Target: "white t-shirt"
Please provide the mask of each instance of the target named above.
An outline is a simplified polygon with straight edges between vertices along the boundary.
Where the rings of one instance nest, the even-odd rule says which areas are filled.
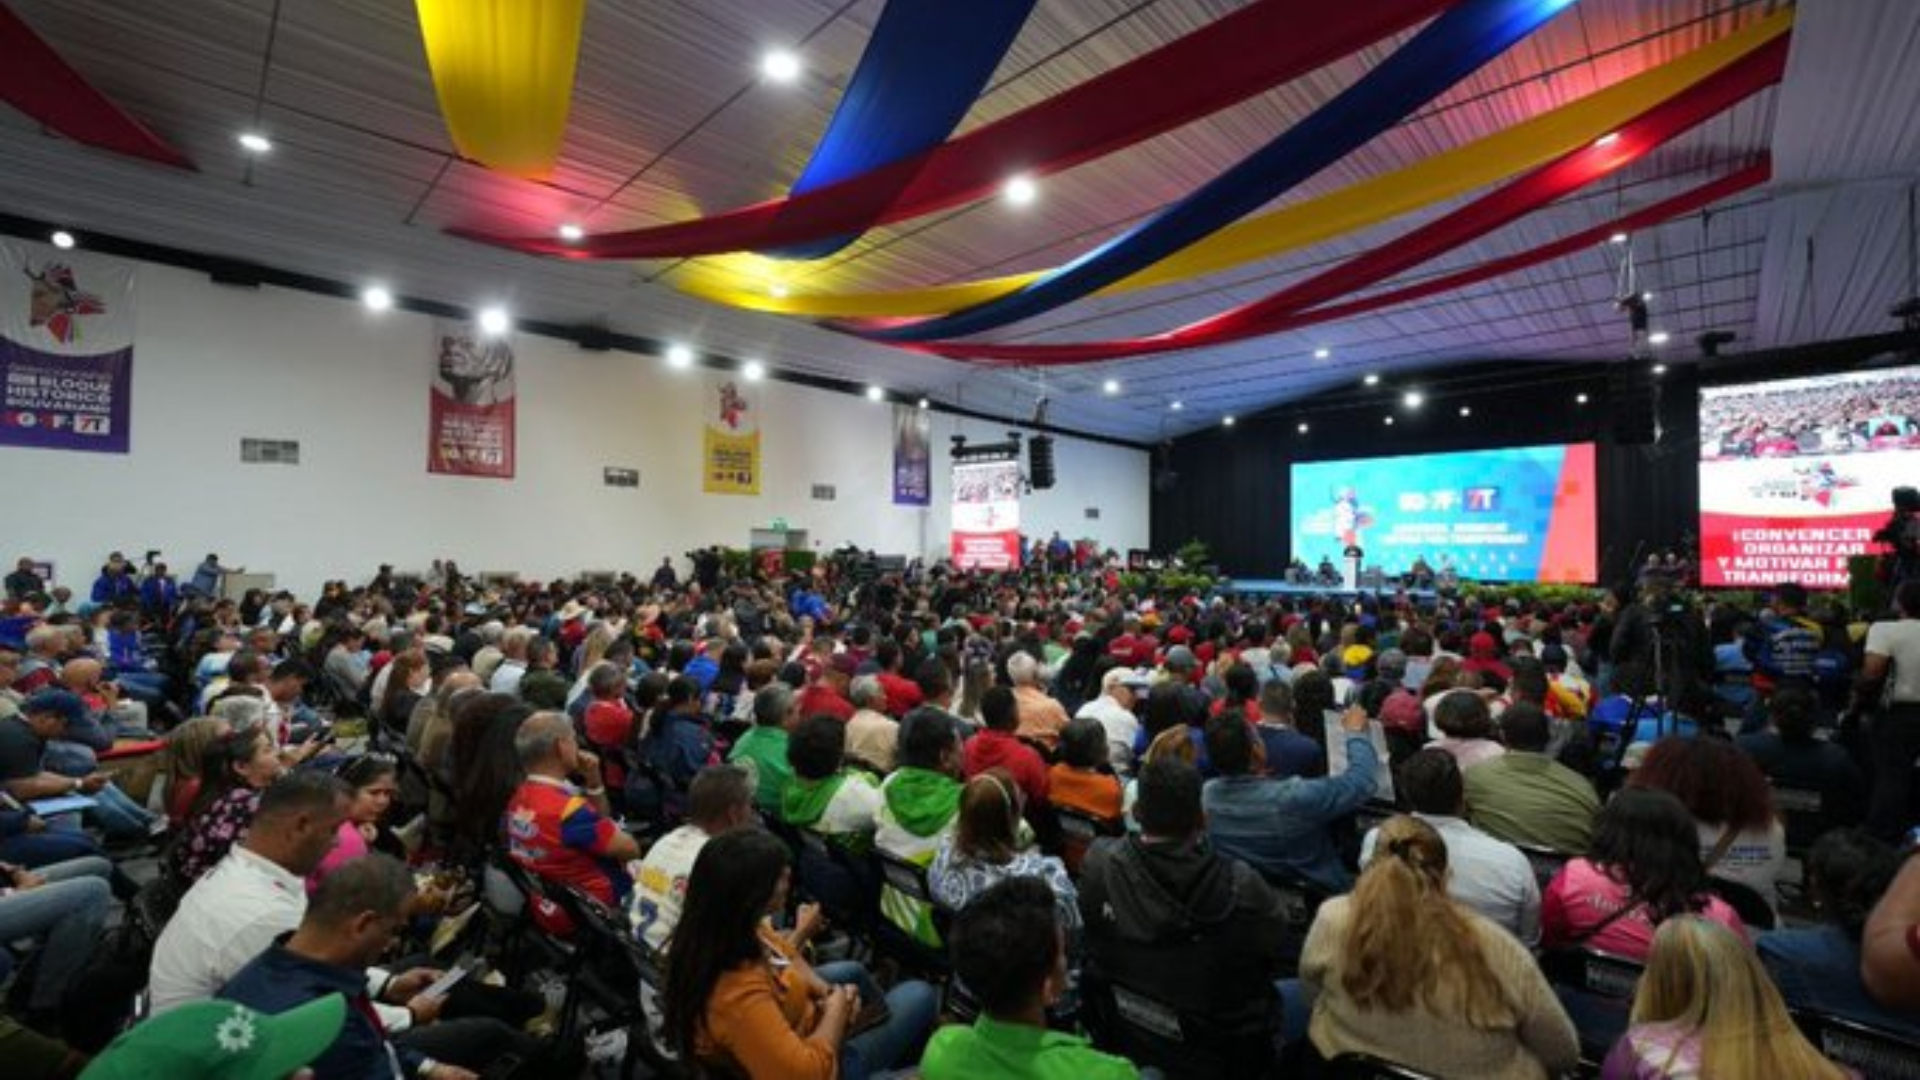
[[[1748,830],[1737,834],[1728,850],[1710,870],[1712,876],[1739,883],[1752,889],[1771,906],[1778,907],[1777,883],[1786,860],[1786,842],[1784,825],[1776,819],[1769,828]],[[1704,823],[1696,823],[1702,859],[1707,859],[1720,841],[1723,827]]]
[[[702,829],[690,824],[675,829],[653,845],[642,862],[631,900],[631,918],[636,932],[648,947],[656,951],[662,950],[680,918],[688,880],[697,857],[710,838]]]
[[[814,830],[828,836],[874,833],[877,827],[877,815],[883,803],[883,796],[869,775],[858,770],[850,772],[838,788],[818,822],[813,826]]]
[[[1920,703],[1920,619],[1903,619],[1896,621],[1876,622],[1868,628],[1864,650],[1870,654],[1885,656],[1892,661],[1891,682],[1889,700],[1898,703]]]
[[[226,856],[191,887],[158,939],[151,962],[149,989],[154,1016],[184,1004],[212,998],[228,980],[283,933],[296,929],[304,916],[308,900],[303,879],[238,844]]]
[[[1132,763],[1132,749],[1140,727],[1138,719],[1132,711],[1124,708],[1113,698],[1104,693],[1085,704],[1077,711],[1076,718],[1090,718],[1099,722],[1105,731],[1109,749],[1109,764],[1120,771],[1130,771]]]

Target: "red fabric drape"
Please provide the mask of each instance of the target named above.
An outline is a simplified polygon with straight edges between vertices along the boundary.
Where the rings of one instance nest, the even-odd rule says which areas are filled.
[[[1062,170],[1189,123],[1319,67],[1408,27],[1451,5],[1456,0],[1367,0],[1330,12],[1322,0],[1259,0],[1161,48],[1019,112],[954,139],[929,152],[804,194],[778,199],[687,222],[591,236],[571,245],[546,237],[510,237],[454,228],[455,234],[532,253],[596,259],[683,257],[788,247],[927,214],[993,195],[1010,174],[1044,175]]]
[[[177,168],[194,169],[192,162],[115,104],[61,58],[46,41],[33,32],[10,8],[0,5],[0,98],[41,124],[77,142]]]
[[[943,356],[1033,364],[1087,362],[1176,351],[1242,340],[1286,329],[1291,315],[1379,282],[1499,228],[1641,158],[1661,144],[1781,79],[1790,40],[1783,37],[1625,125],[1614,140],[1580,149],[1391,242],[1262,299],[1159,335],[1106,341],[1025,345],[943,341],[914,347]]]

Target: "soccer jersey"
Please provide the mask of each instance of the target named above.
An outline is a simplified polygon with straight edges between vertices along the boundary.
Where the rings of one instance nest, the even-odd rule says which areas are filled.
[[[510,853],[515,860],[544,879],[574,887],[611,906],[623,902],[633,884],[626,871],[606,855],[618,830],[614,822],[598,813],[588,799],[572,784],[534,775],[523,782],[515,792],[506,810],[506,830]]]

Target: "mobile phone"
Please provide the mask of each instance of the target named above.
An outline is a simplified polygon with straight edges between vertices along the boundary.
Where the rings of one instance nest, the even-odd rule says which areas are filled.
[[[444,997],[450,990],[467,976],[468,972],[465,967],[455,966],[447,971],[438,979],[420,992],[418,996],[431,999]]]

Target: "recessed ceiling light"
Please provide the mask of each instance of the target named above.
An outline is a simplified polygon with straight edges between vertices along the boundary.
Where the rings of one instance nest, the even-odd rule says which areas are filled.
[[[499,336],[505,334],[510,327],[510,317],[504,309],[499,307],[490,307],[481,311],[478,317],[478,327],[484,336]]]
[[[1301,422],[1297,427],[1297,431],[1301,434],[1307,434],[1310,430],[1310,425],[1306,422]]]
[[[584,238],[585,232],[582,226],[576,223],[568,222],[560,225],[557,231],[560,239],[568,243],[575,243]]]
[[[866,388],[865,395],[869,401],[877,402],[882,401],[885,397],[885,393],[884,389],[876,385],[871,385]]]
[[[923,411],[930,409],[930,400],[925,397],[921,397],[918,401],[917,408]]]
[[[763,76],[770,81],[783,84],[794,82],[802,72],[802,64],[797,54],[784,49],[771,49],[762,56],[761,69]]]
[[[273,143],[265,136],[257,132],[249,131],[237,135],[237,141],[244,150],[254,154],[264,154],[270,152],[273,148]]]
[[[1326,347],[1315,348],[1313,355],[1315,359],[1324,360],[1330,358],[1331,354],[1331,350]]]
[[[1651,291],[1645,291],[1641,293],[1640,298],[1642,302],[1650,302],[1655,298],[1655,293]]]
[[[1010,204],[1017,206],[1027,206],[1037,199],[1037,185],[1033,179],[1023,174],[1017,174],[1007,180],[1003,187],[1003,195]]]
[[[1622,245],[1628,242],[1629,238],[1627,232],[1615,232],[1609,238],[1610,243],[1616,245]]]
[[[1654,375],[1663,375],[1667,370],[1667,366],[1662,363],[1653,365],[1652,371]]]
[[[748,381],[759,381],[766,375],[766,369],[763,363],[757,360],[749,360],[741,366],[741,375]]]
[[[772,297],[780,299],[784,299],[790,295],[790,289],[786,284],[776,283],[769,287],[769,292]]]
[[[1584,392],[1576,394],[1576,403],[1584,405],[1589,402],[1589,395]]]
[[[1364,384],[1368,386],[1375,386],[1379,384],[1380,380],[1380,376],[1376,373],[1368,373],[1364,379]]]
[[[1395,422],[1394,417],[1391,416],[1387,416],[1382,419],[1385,426],[1392,426]]]
[[[682,343],[674,342],[669,344],[665,352],[665,358],[669,366],[675,369],[686,369],[693,365],[695,358],[693,350],[688,346]]]
[[[1104,381],[1102,385],[1102,389],[1103,393],[1110,396],[1119,393],[1121,386],[1117,380],[1109,378]]]
[[[1462,405],[1459,410],[1459,415],[1462,417],[1469,417],[1472,413],[1471,407]]]
[[[1670,334],[1665,331],[1655,331],[1649,334],[1648,339],[1649,343],[1653,345],[1664,345],[1670,341]]]
[[[364,289],[361,296],[364,305],[369,309],[376,312],[388,311],[393,305],[394,299],[391,293],[387,288],[377,285],[371,285]]]
[[[1424,402],[1424,395],[1418,391],[1407,391],[1403,397],[1403,404],[1410,409],[1416,409],[1422,406]]]
[[[1609,132],[1596,139],[1593,145],[1596,147],[1606,147],[1618,141],[1620,136],[1618,132]]]
[[[1170,403],[1170,409],[1173,411],[1180,411],[1184,409],[1184,402],[1176,399]]]
[[[1228,414],[1222,417],[1222,424],[1226,427],[1232,427],[1235,425],[1236,419],[1232,414]]]
[[[50,242],[57,248],[63,250],[72,249],[77,244],[73,234],[64,230],[57,230],[50,235]]]

